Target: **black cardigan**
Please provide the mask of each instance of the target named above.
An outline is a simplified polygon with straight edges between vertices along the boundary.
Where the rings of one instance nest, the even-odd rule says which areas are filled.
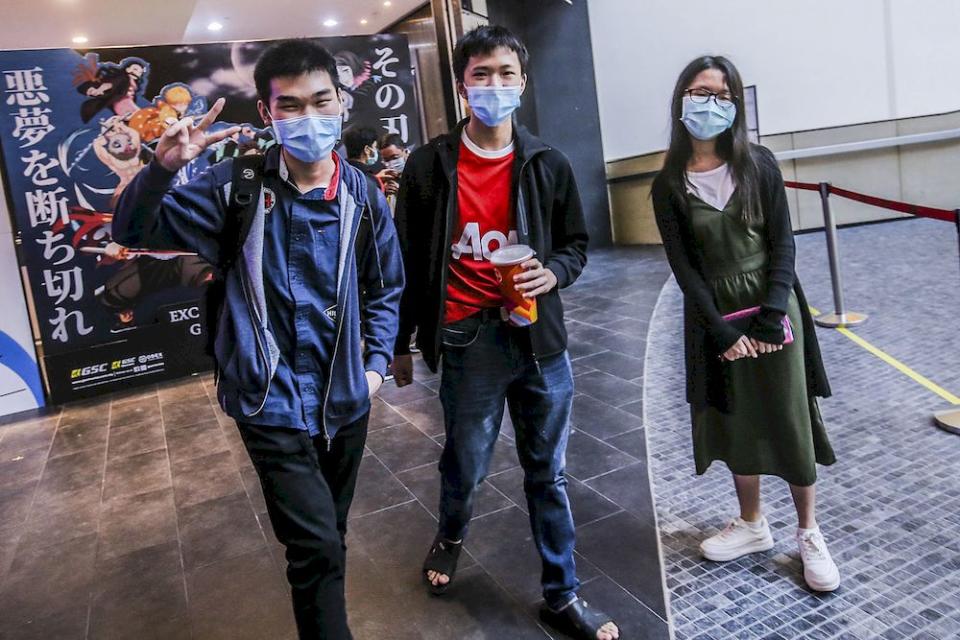
[[[668,260],[684,296],[684,327],[687,380],[687,401],[698,409],[710,406],[726,412],[732,411],[725,384],[726,367],[719,357],[740,339],[741,332],[724,320],[717,307],[703,270],[701,257],[694,241],[684,201],[673,195],[662,173],[654,180],[652,195],[657,224],[661,234]],[[764,342],[779,344],[783,342],[782,318],[786,314],[790,290],[796,292],[803,319],[804,353],[809,394],[829,398],[831,391],[823,365],[814,323],[795,271],[795,245],[782,175],[773,153],[760,145],[751,145],[760,176],[760,203],[764,219],[768,258],[767,289],[761,304],[761,313],[755,318],[747,332],[748,336]]]

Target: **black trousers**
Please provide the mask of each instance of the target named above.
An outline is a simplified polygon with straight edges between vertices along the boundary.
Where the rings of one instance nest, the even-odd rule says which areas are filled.
[[[358,421],[340,429],[332,439],[329,452],[322,436],[311,438],[305,430],[238,423],[238,427],[260,479],[270,518],[277,539],[286,547],[287,575],[291,588],[295,618],[301,640],[352,640],[347,621],[344,593],[346,526],[367,434],[368,414]]]

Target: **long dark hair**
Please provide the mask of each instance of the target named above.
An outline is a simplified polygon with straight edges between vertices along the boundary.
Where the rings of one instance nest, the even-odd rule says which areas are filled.
[[[689,63],[681,73],[676,83],[671,102],[671,130],[670,143],[660,177],[679,201],[687,202],[686,169],[692,153],[690,135],[681,121],[682,113],[682,103],[685,93],[697,75],[707,69],[717,69],[722,72],[737,108],[735,119],[732,126],[718,137],[716,146],[718,155],[730,165],[740,198],[742,218],[747,221],[759,220],[762,216],[759,191],[759,170],[751,152],[744,109],[744,97],[743,84],[739,73],[731,61],[721,56],[702,56]]]

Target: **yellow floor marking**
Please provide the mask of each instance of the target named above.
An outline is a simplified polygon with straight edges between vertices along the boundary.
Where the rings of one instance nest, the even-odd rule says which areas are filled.
[[[960,398],[915,371],[908,366],[844,327],[838,327],[836,330],[858,345],[931,391],[954,405],[960,405]],[[817,309],[810,307],[811,312],[814,316],[821,315]]]

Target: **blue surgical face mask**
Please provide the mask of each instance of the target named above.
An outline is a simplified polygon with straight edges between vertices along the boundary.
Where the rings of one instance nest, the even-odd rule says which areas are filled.
[[[376,148],[372,150],[372,155],[368,156],[366,163],[369,166],[375,165],[379,160],[379,152]]]
[[[737,111],[735,103],[728,108],[721,108],[713,98],[702,104],[695,103],[689,96],[684,96],[682,103],[682,114],[681,121],[685,126],[691,136],[699,140],[707,140],[714,139],[733,125]]]
[[[466,86],[468,101],[472,113],[484,124],[489,127],[497,126],[512,115],[515,110],[520,106],[521,86],[504,86],[500,87],[488,86]]]
[[[297,117],[284,119],[273,119],[272,126],[277,142],[282,145],[294,158],[306,163],[313,163],[323,160],[328,157],[340,139],[342,127],[342,116],[314,115],[306,115]]]

